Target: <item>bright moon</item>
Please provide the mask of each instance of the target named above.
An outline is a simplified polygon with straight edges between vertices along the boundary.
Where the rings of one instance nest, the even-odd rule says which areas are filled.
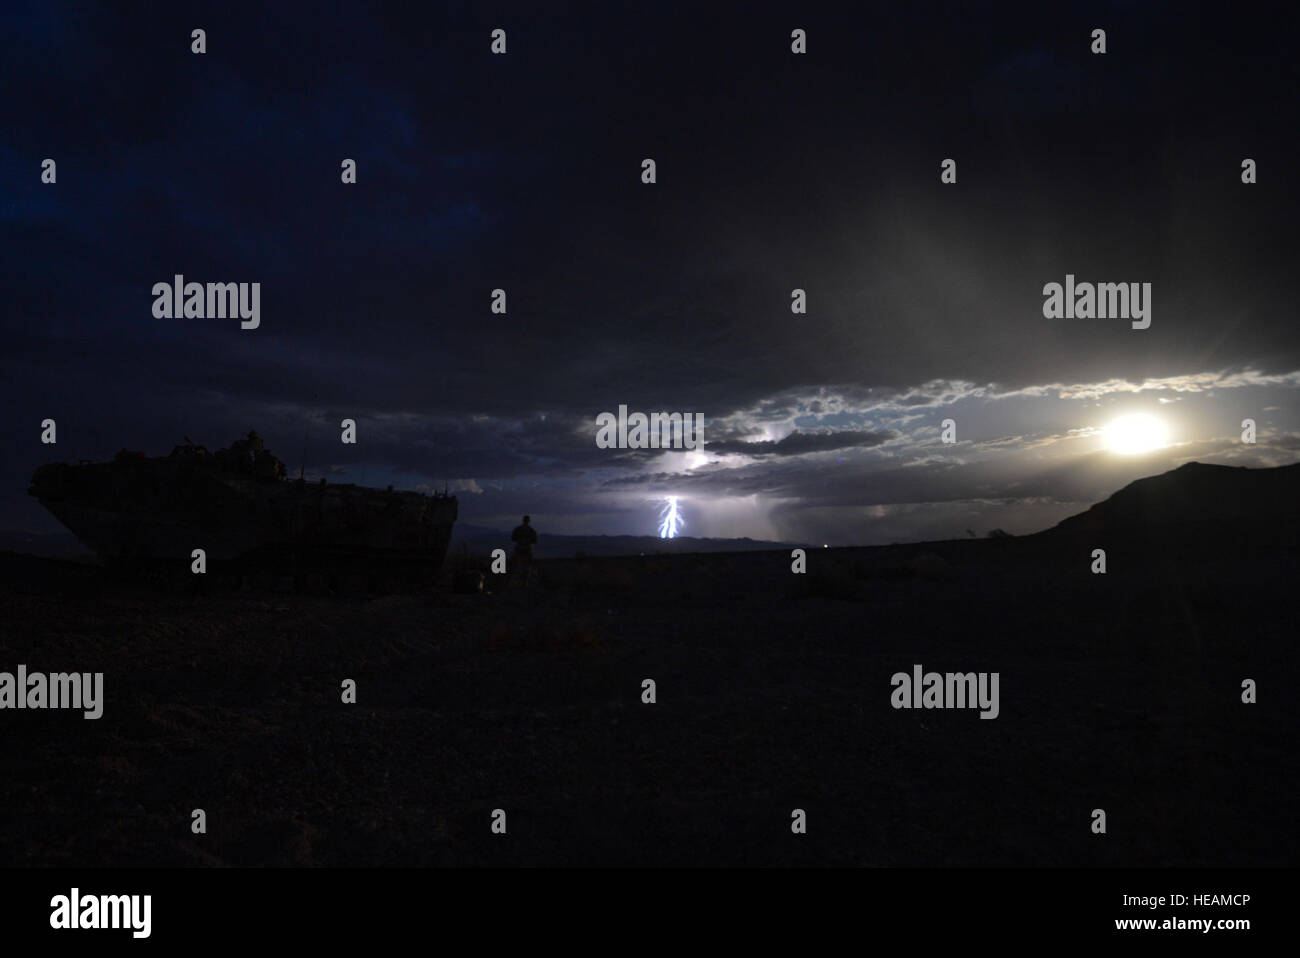
[[[1117,454],[1138,454],[1161,448],[1168,444],[1168,431],[1164,423],[1156,417],[1148,414],[1131,414],[1115,420],[1105,427],[1104,434],[1106,447]]]

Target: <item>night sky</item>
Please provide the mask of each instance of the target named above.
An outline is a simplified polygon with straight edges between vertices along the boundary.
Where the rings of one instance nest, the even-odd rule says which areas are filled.
[[[509,528],[527,511],[541,533],[654,533],[662,497],[679,496],[689,534],[854,544],[1038,531],[1127,484],[1191,460],[1259,466],[1293,463],[1300,453],[1300,346],[1295,307],[1297,228],[1296,29],[1240,5],[1057,3],[982,9],[973,4],[695,5],[310,4],[295,12],[175,5],[6,4],[0,42],[0,283],[4,296],[0,381],[0,530],[53,531],[59,527],[25,492],[33,468],[46,461],[108,458],[123,447],[164,455],[186,435],[214,450],[254,427],[296,475],[458,493],[461,522]],[[260,328],[244,331],[234,319],[155,319],[151,287],[180,273],[195,282],[260,282]],[[595,418],[618,408],[705,414],[705,454],[597,448]],[[1135,331],[1125,319],[1045,319],[1043,285],[1076,280],[1153,284],[1151,328]],[[1103,429],[1134,411],[1160,417],[1171,444],[1141,456],[1109,451]],[[42,419],[57,420],[58,446],[40,444]],[[358,421],[357,445],[339,442],[341,419]],[[790,52],[792,29],[807,30],[808,54]],[[508,314],[490,312],[492,289],[507,290]],[[957,184],[940,183],[942,159],[957,160]],[[507,55],[489,52],[495,27],[507,30]],[[1258,443],[1239,441],[1245,417],[1258,421]],[[807,291],[808,314],[791,313],[792,289]],[[1106,29],[1107,53],[1090,53],[1092,29]],[[40,183],[44,158],[57,160],[57,184]],[[1257,161],[1258,183],[1241,183],[1242,159]],[[343,159],[357,161],[357,184],[340,183]],[[207,53],[191,53],[192,29],[207,30]],[[656,160],[658,183],[640,182],[645,157]],[[945,418],[956,421],[957,444],[939,441]]]

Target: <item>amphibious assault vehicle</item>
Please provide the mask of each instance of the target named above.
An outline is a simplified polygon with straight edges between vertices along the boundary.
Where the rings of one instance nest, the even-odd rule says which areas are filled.
[[[346,581],[405,588],[432,582],[444,560],[457,512],[457,499],[450,495],[375,489],[354,485],[286,479],[284,464],[269,452],[254,431],[214,454],[188,440],[163,458],[122,449],[111,462],[54,463],[37,469],[28,492],[105,562],[119,568],[191,570],[193,550],[202,549],[211,569],[269,584],[291,576],[295,583],[315,582],[313,591],[335,589]]]

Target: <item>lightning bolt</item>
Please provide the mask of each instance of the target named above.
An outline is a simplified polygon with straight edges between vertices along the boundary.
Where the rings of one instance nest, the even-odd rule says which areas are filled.
[[[679,529],[684,527],[685,523],[678,510],[678,499],[674,496],[665,498],[665,503],[660,515],[659,536],[668,539],[675,537]]]

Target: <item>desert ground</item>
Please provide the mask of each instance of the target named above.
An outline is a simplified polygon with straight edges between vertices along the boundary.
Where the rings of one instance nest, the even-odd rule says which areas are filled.
[[[489,574],[484,593],[458,594],[447,585],[464,556],[451,555],[439,583],[418,593],[337,597],[288,590],[199,590],[123,582],[93,565],[7,554],[0,557],[0,670],[104,672],[104,717],[88,722],[79,712],[9,711],[0,716],[0,863],[13,866],[912,865],[1295,865],[1300,844],[1293,789],[1300,761],[1293,547],[1111,552],[1106,575],[1092,575],[1086,548],[1038,537],[808,552],[808,573],[792,574],[790,552],[539,560],[532,584],[511,589]],[[919,664],[928,670],[1000,673],[1000,715],[981,721],[977,710],[893,709],[890,676]],[[1259,703],[1242,704],[1241,682],[1257,681]],[[491,832],[492,810],[506,811],[506,835]],[[807,834],[791,832],[794,808],[806,811]],[[207,833],[191,832],[192,810],[205,810]],[[1092,833],[1093,809],[1107,813],[1106,834]],[[342,703],[343,680],[356,681],[356,704]],[[656,682],[656,703],[642,703],[643,679]]]

